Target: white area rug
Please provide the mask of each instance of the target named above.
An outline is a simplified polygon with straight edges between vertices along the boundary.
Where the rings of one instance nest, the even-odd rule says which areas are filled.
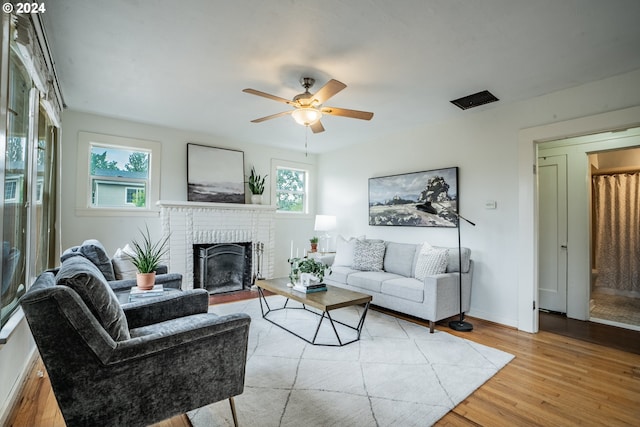
[[[262,426],[428,426],[433,424],[495,374],[514,357],[510,354],[438,331],[431,335],[427,328],[371,310],[367,315],[360,341],[341,347],[313,346],[272,324],[262,318],[258,299],[214,306],[209,310],[219,314],[246,312],[252,316],[244,393],[235,398],[239,424],[244,427]],[[229,402],[225,400],[187,413],[193,427],[233,426]],[[319,317],[302,310],[284,310],[271,313],[272,319],[284,322],[307,338],[312,339]],[[356,325],[363,308],[352,307],[331,312],[333,317],[352,325]],[[325,320],[318,336],[327,343],[336,341],[334,332]],[[272,308],[281,306],[285,300],[277,295],[267,298]],[[341,338],[348,333],[346,328],[339,328]]]

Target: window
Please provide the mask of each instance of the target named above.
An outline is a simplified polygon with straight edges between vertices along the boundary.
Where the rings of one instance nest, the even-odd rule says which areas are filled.
[[[155,204],[159,197],[159,170],[161,150],[159,142],[81,132],[79,136],[78,171],[78,191],[76,203],[77,211],[80,215],[117,215],[126,212],[133,215],[138,214],[148,215],[157,210]]]
[[[56,228],[56,214],[57,172],[59,168],[58,148],[61,122],[60,115],[62,108],[58,84],[47,52],[43,52],[41,46],[47,46],[39,17],[35,14],[4,14],[2,21],[2,34],[0,38],[0,100],[3,104],[0,109],[0,121],[7,130],[0,135],[0,151],[3,155],[0,165],[0,185],[4,190],[0,198],[2,219],[0,223],[1,277],[0,308],[0,345],[6,344],[13,332],[17,330],[23,316],[18,311],[20,298],[43,270],[54,267],[60,260],[55,257],[58,232]],[[14,357],[22,354],[22,346],[19,341],[10,352]]]
[[[132,204],[138,207],[141,207],[145,205],[145,188],[136,188],[128,187],[126,190],[126,197],[125,204]]]
[[[30,167],[30,157],[32,152],[30,144],[30,125],[33,119],[33,112],[30,107],[34,94],[30,77],[26,69],[16,54],[11,50],[8,80],[9,84],[7,135],[2,148],[5,152],[4,177],[4,190],[2,239],[0,245],[2,264],[1,277],[2,289],[0,293],[0,328],[4,326],[13,312],[17,309],[19,299],[24,293],[28,284],[27,259],[28,242],[30,227],[29,219],[31,212],[30,205],[24,202],[29,200],[28,190],[33,179]]]
[[[272,176],[275,176],[274,196],[278,213],[284,213],[301,215],[302,214],[307,214],[311,211],[310,184],[311,169],[312,165],[290,162],[274,160],[272,166]]]
[[[91,206],[96,207],[126,207],[147,208],[144,195],[149,183],[149,164],[150,152],[122,149],[91,143],[91,152],[89,164],[92,193]]]
[[[5,183],[5,202],[12,202],[17,201],[17,184],[18,184],[16,180],[11,180],[7,176],[7,180]]]

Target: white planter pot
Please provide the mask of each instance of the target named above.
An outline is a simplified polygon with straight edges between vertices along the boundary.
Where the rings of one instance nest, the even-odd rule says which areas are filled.
[[[258,194],[255,194],[251,195],[251,203],[254,204],[262,204],[263,196],[264,195]]]

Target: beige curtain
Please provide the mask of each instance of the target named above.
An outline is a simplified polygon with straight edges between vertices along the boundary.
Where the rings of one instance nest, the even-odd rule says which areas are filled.
[[[596,287],[613,289],[617,291],[628,292],[640,292],[640,173],[601,175],[593,176],[593,189],[595,220],[595,257],[598,276],[595,283]]]

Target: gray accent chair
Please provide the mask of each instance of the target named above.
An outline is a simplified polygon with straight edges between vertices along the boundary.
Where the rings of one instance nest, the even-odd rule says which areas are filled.
[[[118,290],[129,289],[136,286],[136,279],[123,279],[117,280],[112,259],[110,258],[101,242],[95,239],[89,239],[84,241],[81,245],[71,247],[65,250],[61,256],[61,262],[75,256],[81,256],[89,260],[98,267],[113,290]],[[168,269],[166,265],[160,265],[156,271],[156,276],[155,285],[161,284],[166,288],[171,288],[180,289],[182,282],[182,275],[178,273],[168,273]]]
[[[30,328],[51,381],[52,388],[67,426],[144,426],[228,398],[234,419],[237,424],[233,396],[243,393],[250,317],[243,313],[220,316],[208,312],[208,292],[202,289],[171,293],[166,296],[120,305],[113,291],[98,268],[84,257],[72,257],[64,261],[56,273],[48,271],[41,274],[20,301]]]

